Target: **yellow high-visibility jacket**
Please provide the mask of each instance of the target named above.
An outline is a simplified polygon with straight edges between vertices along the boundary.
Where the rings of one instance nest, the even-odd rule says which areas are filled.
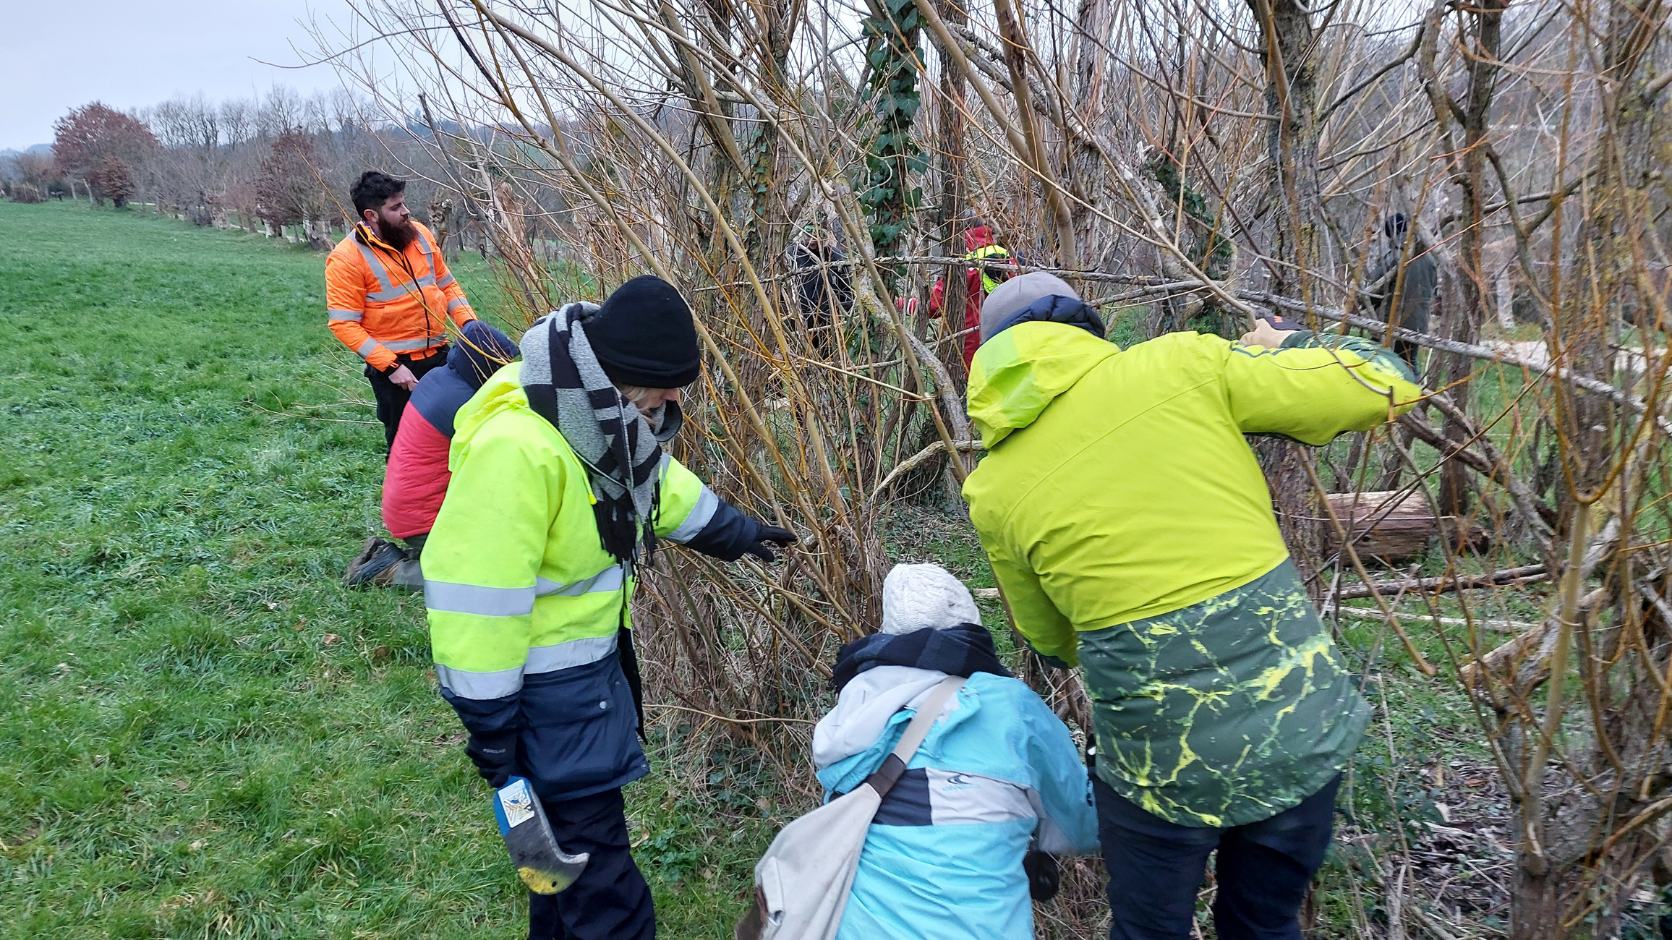
[[[473,735],[515,741],[517,772],[531,780],[542,797],[570,799],[617,787],[648,772],[637,738],[634,706],[617,656],[618,630],[626,626],[634,579],[601,545],[588,475],[577,455],[555,427],[531,409],[520,381],[520,362],[497,371],[458,412],[450,456],[451,484],[423,550],[425,597],[433,656],[441,690]],[[757,534],[757,523],[724,501],[674,458],[663,456],[656,535],[732,561]]]

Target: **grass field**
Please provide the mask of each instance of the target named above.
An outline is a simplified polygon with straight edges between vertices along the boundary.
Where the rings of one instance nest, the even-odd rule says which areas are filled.
[[[376,526],[383,439],[355,361],[324,329],[321,255],[247,235],[198,229],[153,217],[61,204],[0,204],[0,320],[11,343],[0,364],[6,443],[0,450],[0,720],[0,937],[512,937],[525,929],[522,897],[494,831],[485,788],[462,755],[460,725],[434,691],[419,599],[338,587],[342,567]],[[718,937],[727,930],[756,839],[700,824],[659,774],[629,790],[640,856],[654,885],[666,937]],[[496,309],[488,270],[468,257],[456,269],[480,309]]]
[[[458,722],[434,693],[421,605],[415,597],[341,590],[336,578],[363,536],[375,529],[382,437],[354,359],[323,329],[320,255],[246,235],[197,229],[138,214],[0,203],[0,310],[15,346],[0,363],[10,434],[0,482],[0,679],[22,705],[0,714],[0,935],[20,937],[516,936],[523,905],[486,813],[485,790],[462,757]],[[752,861],[771,833],[749,779],[733,787],[723,764],[676,766],[677,744],[652,749],[659,772],[629,789],[637,856],[656,890],[663,935],[678,940],[727,936]],[[1456,704],[1400,682],[1385,682],[1386,728],[1402,740],[1467,723]],[[992,583],[967,528],[905,513],[896,529],[934,539],[906,553],[941,560],[979,586]],[[1373,742],[1360,759],[1366,782],[1350,799],[1376,821],[1403,814],[1412,795],[1387,744]],[[1352,869],[1338,863],[1325,882],[1323,926],[1346,927]],[[481,311],[498,308],[487,268],[466,257],[455,268]],[[1362,654],[1379,646],[1378,632],[1358,628],[1350,638]],[[684,777],[714,783],[695,798],[674,781]],[[1377,679],[1398,665],[1371,659]]]
[[[524,930],[522,897],[493,829],[485,789],[462,754],[460,725],[435,692],[419,599],[338,586],[342,566],[376,525],[383,438],[355,360],[323,327],[321,255],[255,237],[83,206],[0,204],[0,319],[12,344],[0,361],[6,444],[0,451],[0,685],[10,696],[0,708],[0,937],[517,937]],[[1485,761],[1476,718],[1450,681],[1419,678],[1383,626],[1344,622],[1342,640],[1377,714],[1343,794],[1345,829],[1316,896],[1316,937],[1352,937],[1382,916],[1382,862],[1424,834],[1449,786],[1429,770]],[[728,937],[754,860],[779,821],[798,810],[748,756],[689,750],[685,730],[667,721],[652,734],[653,776],[628,788],[636,856],[654,886],[662,935],[675,940]],[[939,559],[980,587],[992,584],[976,543],[954,513],[902,507],[888,529],[902,557]],[[472,255],[454,266],[480,312],[501,309],[491,272]],[[1407,622],[1431,661],[1448,665],[1445,634]],[[1538,596],[1530,592],[1506,615],[1537,617]]]

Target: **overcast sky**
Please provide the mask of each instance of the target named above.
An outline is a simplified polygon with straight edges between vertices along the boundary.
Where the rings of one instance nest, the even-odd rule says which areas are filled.
[[[344,0],[18,0],[6,3],[0,57],[0,150],[52,142],[52,123],[70,109],[97,100],[120,110],[147,107],[168,99],[201,92],[210,100],[249,97],[281,83],[306,94],[339,87],[338,76],[326,65],[284,70],[261,62],[294,65],[304,60],[315,45],[305,24],[314,17],[325,23],[349,24],[349,13]]]

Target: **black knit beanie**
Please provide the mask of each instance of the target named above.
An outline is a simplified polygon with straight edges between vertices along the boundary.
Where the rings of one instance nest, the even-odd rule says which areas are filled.
[[[692,383],[700,376],[701,364],[699,344],[691,309],[674,287],[656,276],[644,275],[628,281],[606,298],[595,316],[585,322],[584,329],[599,364],[613,383],[651,388],[679,388]]]

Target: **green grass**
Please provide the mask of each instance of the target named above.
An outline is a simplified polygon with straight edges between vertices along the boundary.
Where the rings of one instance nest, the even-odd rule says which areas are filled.
[[[524,902],[490,818],[486,789],[462,755],[460,725],[434,691],[421,601],[411,596],[339,588],[341,567],[376,526],[383,439],[355,359],[324,328],[321,255],[249,236],[83,206],[0,204],[0,319],[11,342],[0,364],[6,443],[0,461],[0,793],[0,937],[389,937],[517,936],[525,927]],[[710,825],[709,809],[681,800],[666,775],[671,747],[653,749],[658,775],[628,789],[631,815],[666,937],[720,937],[733,917],[765,829]],[[491,272],[472,256],[455,267],[480,310],[498,310]]]
[[[485,789],[463,757],[458,721],[434,692],[421,604],[415,597],[339,588],[341,567],[376,526],[383,440],[358,363],[324,328],[321,255],[251,236],[82,206],[0,204],[0,320],[12,342],[0,364],[6,445],[0,452],[0,685],[10,697],[0,709],[0,937],[516,937],[524,928],[523,898],[490,822]],[[770,762],[666,720],[651,736],[652,777],[627,788],[636,856],[655,890],[662,935],[676,940],[729,936],[754,859],[798,801],[781,799]],[[1382,894],[1365,867],[1365,845],[1382,855],[1435,811],[1420,768],[1432,761],[1485,758],[1479,725],[1453,679],[1420,677],[1385,625],[1343,620],[1342,643],[1377,713],[1342,797],[1360,841],[1341,841],[1320,882],[1318,936],[1349,937],[1354,916]],[[961,510],[932,501],[898,506],[882,533],[894,559],[940,561],[975,587],[992,587],[991,573]],[[490,270],[471,254],[453,265],[480,312],[506,311]],[[1405,625],[1429,659],[1445,670],[1462,633],[1409,619]],[[1501,409],[1522,380],[1505,372],[1475,383]],[[1498,617],[1536,619],[1541,588],[1517,593]],[[997,601],[981,602],[1005,656],[1017,656]],[[1121,335],[1137,333],[1137,309],[1118,318]]]

